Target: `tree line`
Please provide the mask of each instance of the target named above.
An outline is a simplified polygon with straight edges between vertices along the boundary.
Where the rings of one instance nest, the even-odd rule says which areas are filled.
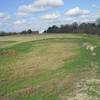
[[[38,34],[40,32],[36,31],[33,31],[30,29],[26,30],[24,30],[20,32],[3,32],[5,31],[0,32],[0,36],[4,36],[17,35],[23,35],[34,34]]]
[[[100,36],[100,18],[98,19],[93,23],[83,23],[79,24],[76,22],[75,22],[71,24],[62,25],[59,27],[55,25],[54,25],[50,27],[46,30],[45,29],[44,33],[85,33],[89,34],[98,35]]]
[[[100,18],[99,18],[93,23],[83,23],[79,24],[76,22],[75,22],[71,24],[62,25],[59,27],[55,25],[54,25],[50,27],[46,30],[43,32],[48,34],[57,33],[61,34],[64,33],[81,33],[79,34],[85,33],[95,35],[99,35],[100,37]],[[22,35],[35,34],[39,34],[39,31],[32,31],[31,29],[27,29],[29,30],[25,30],[20,32],[0,32],[0,36],[15,35]]]

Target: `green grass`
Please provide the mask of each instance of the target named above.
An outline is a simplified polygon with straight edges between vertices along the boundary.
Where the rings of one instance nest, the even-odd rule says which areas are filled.
[[[61,35],[57,35],[53,34],[55,35],[48,35],[32,36],[24,37],[26,36],[20,37],[20,36],[12,37],[0,37],[0,89],[0,100],[62,100],[63,95],[66,96],[71,93],[74,89],[76,83],[83,79],[85,80],[88,79],[100,79],[100,38],[95,36],[79,35],[64,35],[66,34]],[[91,52],[84,47],[83,46],[84,43],[91,43],[91,44],[96,46],[95,52],[96,54],[94,57],[91,53]],[[90,95],[91,93],[93,94],[94,93],[90,91]]]

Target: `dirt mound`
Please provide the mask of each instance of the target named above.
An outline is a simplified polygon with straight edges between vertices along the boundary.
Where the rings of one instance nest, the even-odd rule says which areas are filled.
[[[16,56],[17,54],[15,50],[1,50],[0,52],[0,56]]]

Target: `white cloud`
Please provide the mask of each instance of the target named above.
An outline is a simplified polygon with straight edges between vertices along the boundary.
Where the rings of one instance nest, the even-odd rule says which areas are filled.
[[[30,14],[28,13],[37,12],[44,11],[46,9],[42,7],[41,8],[31,5],[24,5],[20,7],[19,8],[17,14],[19,16],[24,16]]]
[[[36,0],[31,4],[27,5],[23,5],[18,8],[18,10],[17,15],[22,16],[24,16],[30,13],[34,12],[38,12],[48,10],[49,8],[53,8],[61,6],[65,3],[64,2],[63,0]]]
[[[25,21],[23,20],[18,20],[13,23],[13,24],[17,26],[19,26],[25,24]]]
[[[44,7],[50,6],[48,7],[58,7],[63,5],[64,3],[64,1],[62,0],[38,0],[33,4],[36,6],[41,7],[45,6]]]
[[[42,23],[40,19],[28,20],[30,19],[26,19],[24,20],[17,20],[13,22],[12,23],[11,27],[13,31],[21,32],[20,31],[31,29],[34,30],[38,31],[36,30],[41,30],[39,29],[44,27],[42,27]],[[44,23],[43,24],[44,26]]]
[[[5,13],[0,12],[0,20],[6,21],[6,20],[10,19],[10,15],[9,15]]]
[[[89,14],[89,11],[84,9],[78,8],[80,7],[76,7],[72,9],[71,9],[66,12],[66,15],[71,16],[77,16]]]
[[[11,25],[12,29],[15,31],[21,31],[26,29],[28,25],[27,23],[29,23],[25,20],[15,20],[17,21],[13,21]]]
[[[52,13],[53,14],[48,14],[41,16],[42,19],[47,20],[52,20],[56,19],[60,17],[60,14]]]

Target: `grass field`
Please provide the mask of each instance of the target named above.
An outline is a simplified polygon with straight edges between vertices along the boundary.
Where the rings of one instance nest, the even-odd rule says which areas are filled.
[[[64,34],[60,35],[55,34],[53,35],[45,35],[17,36],[12,36],[0,37],[0,100],[100,100],[100,38],[95,36],[81,35],[66,35]]]

